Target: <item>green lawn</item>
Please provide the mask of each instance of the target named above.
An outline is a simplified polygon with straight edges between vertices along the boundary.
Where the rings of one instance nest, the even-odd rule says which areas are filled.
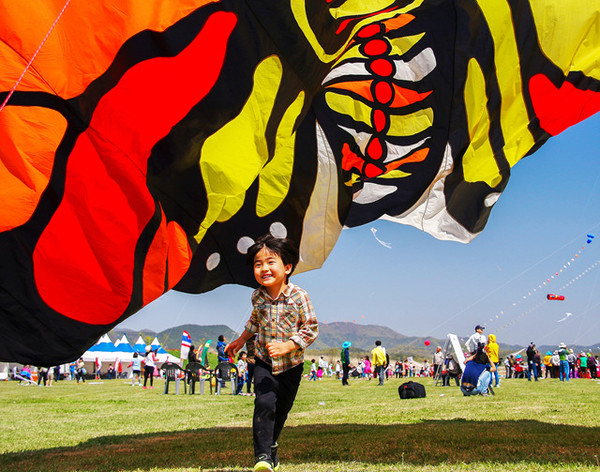
[[[428,395],[426,399],[400,400],[397,393],[398,380],[391,380],[381,389],[373,381],[351,381],[351,386],[342,388],[340,382],[325,379],[316,383],[303,380],[298,397],[280,441],[281,471],[495,471],[600,470],[600,382],[578,379],[565,384],[552,379],[529,383],[525,380],[505,380],[494,397],[463,397],[456,387],[433,387],[429,378],[425,383]],[[0,382],[0,471],[230,471],[249,471],[253,465],[251,423],[253,398],[244,396],[162,395],[163,381],[158,381],[153,391],[130,386],[120,379],[97,384],[77,385],[73,382],[60,381],[51,388],[25,387],[12,382]]]

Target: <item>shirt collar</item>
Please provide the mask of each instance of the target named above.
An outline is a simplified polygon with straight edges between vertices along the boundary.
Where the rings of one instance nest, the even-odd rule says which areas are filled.
[[[259,288],[265,298],[274,301],[282,297],[284,298],[288,298],[290,297],[295,286],[292,282],[288,282],[287,286],[286,287],[280,294],[277,298],[273,299],[272,299],[270,295],[264,286],[261,285]]]

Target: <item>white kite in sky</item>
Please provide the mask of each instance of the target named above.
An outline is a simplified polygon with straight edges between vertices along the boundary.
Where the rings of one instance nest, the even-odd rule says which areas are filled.
[[[564,321],[571,316],[572,316],[572,313],[566,313],[566,316],[563,318],[557,321],[557,322],[561,322]]]
[[[376,232],[377,234],[377,229],[373,227],[371,227],[371,232],[372,230],[373,235],[378,242],[382,245],[387,248],[392,248],[392,247],[391,243],[388,243],[381,240],[377,237]]]

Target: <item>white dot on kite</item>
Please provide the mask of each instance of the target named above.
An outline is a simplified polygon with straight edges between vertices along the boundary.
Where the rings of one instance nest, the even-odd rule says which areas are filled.
[[[501,194],[502,193],[491,193],[486,197],[484,201],[484,205],[489,208],[490,207],[494,205],[498,200]]]
[[[254,240],[250,237],[244,236],[238,240],[237,246],[237,250],[241,253],[243,254],[247,254],[248,249],[254,244]]]
[[[270,232],[273,237],[278,238],[286,238],[287,236],[287,230],[285,226],[280,222],[275,222],[270,225]]]
[[[221,257],[219,253],[215,252],[216,253],[212,253],[207,259],[206,262],[206,266],[208,271],[212,271],[213,270],[219,265]]]

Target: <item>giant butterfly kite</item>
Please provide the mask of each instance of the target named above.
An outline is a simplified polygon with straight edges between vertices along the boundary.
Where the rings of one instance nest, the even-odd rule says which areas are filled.
[[[0,11],[0,143],[0,359],[50,366],[74,359],[106,331],[170,289],[199,294],[226,283],[253,284],[244,262],[247,247],[266,232],[296,240],[301,254],[300,271],[321,266],[342,230],[383,217],[415,226],[439,238],[469,241],[482,231],[491,210],[506,185],[513,165],[554,135],[600,110],[600,2],[571,0],[130,0],[75,1],[49,0],[42,2],[3,2]]]

